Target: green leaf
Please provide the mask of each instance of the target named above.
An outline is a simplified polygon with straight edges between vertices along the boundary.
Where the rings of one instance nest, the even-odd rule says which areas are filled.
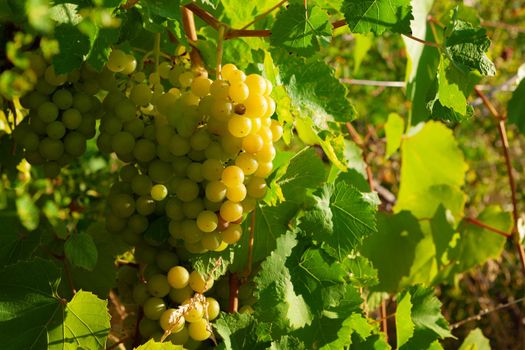
[[[226,20],[232,27],[237,28],[242,27],[250,21],[250,19],[254,18],[274,5],[275,5],[274,1],[270,0],[256,0],[246,1],[241,4],[236,0],[213,0],[221,4],[223,8],[223,14],[227,17]]]
[[[373,328],[368,322],[368,320],[361,315],[356,313],[354,313],[343,322],[341,327],[337,333],[337,339],[327,344],[320,348],[322,350],[336,350],[348,348],[352,345],[352,335],[355,333],[361,337],[362,339],[366,339],[371,333]]]
[[[387,141],[386,149],[385,158],[388,158],[394,153],[398,150],[401,144],[403,134],[405,126],[404,123],[404,119],[396,113],[390,113],[387,120],[385,125],[386,143]]]
[[[50,8],[48,13],[50,18],[56,22],[61,24],[64,23],[68,23],[74,25],[78,24],[82,20],[82,16],[79,15],[77,11],[79,5],[71,3],[65,3],[63,4],[58,4]]]
[[[256,348],[257,340],[254,335],[256,331],[254,318],[251,314],[245,313],[237,313],[231,314],[221,313],[221,316],[213,322],[213,326],[221,337],[223,341],[218,345],[217,349],[233,350],[247,348],[251,349]]]
[[[355,257],[346,259],[343,263],[349,272],[349,278],[353,285],[360,287],[370,287],[378,284],[378,271],[374,267],[371,261],[363,256],[357,256]]]
[[[508,104],[508,121],[516,125],[521,133],[525,135],[525,83],[525,79],[522,79],[520,83],[516,89],[513,93],[511,98]]]
[[[430,226],[432,237],[434,243],[435,249],[435,254],[438,266],[439,267],[446,265],[450,263],[447,253],[453,239],[455,231],[448,220],[447,217],[445,208],[441,205],[440,205],[432,219],[430,221]]]
[[[411,297],[410,293],[405,293],[402,298],[397,300],[397,304],[395,316],[396,332],[397,346],[399,348],[406,344],[408,340],[412,338],[414,331],[415,326],[412,320],[411,313],[412,315],[412,308]]]
[[[183,350],[184,348],[185,347],[179,345],[175,345],[170,342],[162,342],[164,343],[157,342],[153,339],[150,339],[149,341],[144,344],[139,346],[139,347],[134,348],[134,350]]]
[[[271,343],[271,346],[267,349],[272,350],[304,350],[305,346],[303,342],[297,338],[295,337],[286,335],[282,337],[278,340]]]
[[[414,332],[412,337],[399,348],[403,350],[407,349],[426,349],[433,342],[437,339],[447,338],[452,336],[448,327],[448,323],[441,313],[441,303],[434,295],[434,289],[430,287],[424,287],[420,285],[416,285],[407,289],[398,295],[397,299],[402,301],[406,294],[410,294],[410,300],[412,305],[411,312],[411,320],[414,325]]]
[[[55,28],[55,37],[59,45],[59,53],[53,57],[53,65],[57,74],[61,74],[68,73],[75,69],[79,68],[84,59],[84,57],[89,51],[91,46],[90,43],[90,38],[85,34],[80,31],[78,26],[74,26],[70,24],[61,24]]]
[[[26,192],[16,199],[16,206],[18,215],[20,219],[21,224],[26,228],[31,231],[36,229],[39,225],[40,221],[40,213],[38,208],[31,197],[29,193]]]
[[[474,26],[470,23],[463,20],[453,18],[452,22],[445,35],[445,49],[448,56],[455,65],[466,72],[476,70],[483,75],[488,76],[494,76],[496,72],[495,66],[485,54],[491,43],[486,34],[486,29],[478,26]],[[457,11],[453,16],[457,16]]]
[[[385,214],[381,213],[377,215],[377,223],[378,227],[377,232],[373,233],[364,241],[362,251],[363,255],[369,259],[378,272],[379,284],[371,288],[373,290],[389,292],[395,292],[399,290],[401,281],[404,276],[408,276],[415,259],[415,249],[417,245],[423,238],[423,233],[416,218],[408,212],[401,212],[394,215]],[[394,251],[397,254],[390,254]]]
[[[0,267],[14,263],[20,260],[27,259],[32,255],[40,242],[41,235],[39,231],[29,232],[20,227],[17,217],[17,213],[13,210],[0,210],[0,220],[2,228],[0,231]]]
[[[216,280],[227,272],[230,264],[234,258],[234,253],[232,248],[229,247],[221,252],[208,252],[205,254],[199,254],[191,257],[190,260],[192,264],[193,269],[201,273],[202,274],[207,275],[213,271],[210,277]],[[246,232],[246,236],[250,233]]]
[[[423,126],[413,129],[405,138],[401,149],[402,159],[400,186],[397,203],[394,208],[395,213],[404,210],[409,210],[417,217],[432,217],[440,204],[451,211],[455,219],[462,216],[465,199],[465,194],[461,191],[466,171],[468,167],[464,160],[464,156],[455,139],[452,132],[441,123],[432,121],[427,123]]]
[[[365,196],[354,187],[343,182],[339,182],[334,186],[325,186],[318,195],[314,197],[315,201],[314,207],[306,212],[301,227],[316,239],[326,244],[325,248],[331,254],[341,261],[348,254],[361,243],[365,237],[376,231],[376,222],[375,217],[376,205],[369,202]]]
[[[60,270],[50,261],[39,259],[21,262],[8,266],[0,270],[0,337],[3,341],[2,348],[6,350],[33,349],[47,349],[47,332],[51,322],[57,313],[60,307],[59,301],[56,296],[57,287],[60,282]]]
[[[278,65],[283,84],[284,85],[294,107],[298,109],[302,115],[307,116],[313,120],[314,124],[321,128],[327,128],[327,120],[331,119],[341,122],[346,122],[355,119],[356,113],[353,107],[346,97],[347,93],[347,88],[334,77],[332,68],[322,61],[314,58],[306,60],[296,57],[281,54],[274,58]],[[297,67],[302,67],[298,71]]]
[[[285,264],[293,249],[297,244],[296,236],[290,232],[277,239],[276,248],[262,264],[258,273],[254,279],[257,287],[255,292],[257,300],[256,304],[254,305],[256,318],[260,321],[267,322],[272,324],[272,334],[277,335],[286,335],[288,331],[304,327],[312,322],[312,316],[309,308],[302,296],[296,294],[291,280],[290,272]]]
[[[165,216],[161,216],[156,219],[152,222],[150,224],[147,229],[144,233],[144,239],[147,241],[152,242],[156,245],[166,242],[170,235],[168,228],[169,224],[168,218]]]
[[[361,64],[366,57],[368,52],[372,46],[373,41],[371,35],[362,35],[355,32],[353,35],[355,39],[355,44],[352,51],[354,62],[353,74],[356,75],[360,68]]]
[[[345,0],[343,4],[342,11],[349,27],[352,32],[361,33],[366,33],[371,32],[376,35],[380,35],[387,31],[399,33],[411,33],[410,26],[410,20],[413,18],[411,12],[410,0]]]
[[[107,301],[98,298],[93,294],[88,292],[78,291],[73,298],[57,316],[61,324],[53,329],[50,330],[48,336],[48,350],[77,350],[78,348],[91,349],[99,349],[105,347],[107,337],[110,330],[110,315],[107,308]]]
[[[141,5],[146,7],[153,14],[162,17],[174,19],[181,19],[180,0],[141,0]]]
[[[459,349],[460,350],[491,350],[489,339],[484,336],[482,331],[478,328],[474,328],[476,329],[471,330],[468,335],[463,342]]]
[[[72,264],[73,266],[85,268],[87,270],[92,271],[97,263],[98,257],[98,253],[97,248],[94,242],[92,237],[88,234],[75,233],[71,235],[64,245],[65,254],[67,258]]]
[[[307,10],[303,4],[292,4],[285,10],[280,11],[272,28],[272,35],[270,39],[272,45],[283,48],[302,56],[310,56],[319,51],[320,47],[326,45],[331,41],[332,33],[332,27],[329,16],[324,10],[317,6],[313,6]]]
[[[120,30],[116,28],[96,28],[96,33],[94,37],[95,38],[91,38],[91,48],[87,56],[87,61],[91,67],[99,71],[104,67],[106,63],[111,50],[111,46],[119,40]]]

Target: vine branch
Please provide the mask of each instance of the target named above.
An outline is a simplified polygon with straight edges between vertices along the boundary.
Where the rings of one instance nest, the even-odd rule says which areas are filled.
[[[519,303],[525,300],[525,297],[523,297],[504,304],[498,305],[498,306],[491,309],[485,309],[476,315],[475,315],[468,317],[449,326],[450,329],[455,329],[466,323],[467,323],[471,321],[479,320],[481,317],[491,313],[511,306]]]
[[[512,234],[498,229],[484,223],[474,218],[467,217],[463,219],[467,222],[471,224],[485,229],[489,231],[493,232],[502,236],[508,238],[512,236]]]

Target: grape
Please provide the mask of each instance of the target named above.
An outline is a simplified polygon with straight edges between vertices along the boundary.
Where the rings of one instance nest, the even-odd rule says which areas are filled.
[[[242,140],[242,149],[247,152],[250,153],[256,153],[260,151],[263,148],[264,144],[263,140],[261,136],[256,134],[251,134],[247,136]]]
[[[40,119],[46,123],[49,123],[57,119],[59,112],[58,108],[54,103],[47,101],[43,103],[38,107],[38,116]]]
[[[252,120],[249,118],[242,116],[233,116],[228,122],[228,129],[230,133],[234,136],[239,138],[244,137],[249,134],[252,128]]]
[[[208,304],[207,309],[208,318],[210,321],[213,320],[218,317],[218,316],[220,312],[220,306],[217,300],[213,298],[207,296],[206,300]]]
[[[37,134],[33,132],[29,131],[25,135],[20,141],[21,145],[26,149],[26,151],[32,152],[37,150],[39,146],[39,138]],[[55,139],[56,139],[56,137],[52,137],[52,135],[49,135],[50,138]]]
[[[226,195],[227,189],[226,185],[219,181],[210,181],[206,186],[205,195],[206,193],[206,198],[212,202],[220,202],[224,199]]]
[[[163,62],[159,64],[158,71],[161,78],[166,79],[167,79],[172,68],[171,64],[168,62]],[[142,80],[144,80],[143,78]]]
[[[150,194],[152,186],[152,182],[150,178],[148,176],[144,175],[135,175],[131,181],[131,185],[133,192],[139,195],[145,195]]]
[[[208,94],[209,92],[212,81],[211,80],[204,77],[196,77],[191,84],[191,89],[192,93],[199,97],[202,97]]]
[[[200,319],[199,321],[191,323],[188,328],[188,332],[190,337],[195,340],[200,341],[202,341],[208,339],[211,335],[207,328],[207,321],[203,319]]]
[[[183,211],[184,215],[188,218],[194,219],[197,218],[198,214],[205,209],[201,199],[197,198],[192,201],[183,203],[182,206]]]
[[[197,197],[199,193],[199,189],[198,185],[194,182],[190,180],[186,179],[183,179],[177,187],[175,191],[176,194],[179,199],[184,202],[189,202],[193,200]]]
[[[159,321],[161,328],[165,331],[169,330],[174,333],[178,332],[184,328],[185,318],[180,315],[176,309],[171,308],[166,310],[161,316]]]
[[[207,280],[205,280],[204,276],[200,273],[196,271],[192,271],[189,277],[189,284],[192,289],[196,292],[201,293],[201,294],[208,290],[212,288],[213,284],[213,279]]]
[[[233,187],[238,186],[238,185],[243,183],[244,179],[244,174],[242,170],[242,169],[237,166],[227,166],[223,171],[221,177],[222,182],[228,187]]]
[[[239,82],[243,82],[246,80],[246,76],[245,73],[240,70],[235,70],[230,74],[229,81],[233,83]]]
[[[148,280],[147,285],[149,293],[155,297],[159,297],[160,298],[165,296],[168,295],[168,294],[170,290],[170,286],[167,279],[165,275],[161,274],[158,274],[153,276]]]
[[[78,110],[82,113],[84,113],[92,109],[93,105],[93,103],[90,97],[86,94],[82,92],[76,92],[73,97],[73,108],[74,108]]]
[[[136,199],[136,209],[138,213],[145,216],[149,215],[153,213],[156,207],[155,202],[151,197],[147,196],[142,196]]]
[[[194,290],[187,284],[185,287],[177,289],[175,288],[172,289],[169,294],[170,299],[175,302],[181,304],[186,300],[192,297],[194,293]],[[188,277],[189,279],[189,275],[188,273]]]
[[[249,89],[247,85],[245,83],[241,82],[236,82],[231,84],[229,88],[229,95],[233,102],[238,103],[242,103],[248,98],[249,94]]]
[[[119,194],[116,194],[109,197],[109,202],[112,212],[119,217],[124,218],[131,216],[135,210],[135,202],[131,196],[123,193]]]
[[[112,50],[111,54],[109,55],[107,65],[108,69],[112,71],[113,72],[121,72],[127,67],[125,66],[129,64],[130,59],[126,53],[120,50],[116,49],[117,50]]]
[[[130,133],[123,131],[118,131],[112,138],[112,143],[111,141],[112,149],[118,154],[129,154],[133,151],[135,144],[135,138]]]
[[[211,116],[221,121],[226,121],[228,117],[232,114],[233,107],[231,103],[225,100],[220,99],[216,99],[212,104],[211,109]]]
[[[182,232],[184,240],[188,243],[192,244],[196,243],[200,241],[203,235],[203,233],[198,227],[195,221],[193,220],[186,220],[182,222]]]
[[[156,262],[160,269],[164,271],[168,271],[174,266],[178,264],[179,260],[176,254],[168,250],[162,250],[156,257]],[[169,279],[168,282],[169,284]]]
[[[178,78],[179,83],[184,87],[188,87],[192,84],[193,78],[193,73],[191,72],[185,72],[181,74],[180,74]]]
[[[67,90],[63,89],[61,89],[56,91],[53,95],[52,100],[55,105],[61,110],[65,110],[71,107],[73,103],[73,97],[71,93]]]
[[[274,100],[272,98],[265,96],[267,103],[267,107],[266,111],[264,115],[265,118],[269,118],[275,113],[276,109],[276,104]]]
[[[149,165],[148,170],[148,174],[153,181],[159,183],[165,183],[171,178],[172,174],[172,170],[170,164],[157,159],[152,161]]]
[[[140,283],[142,284],[137,284],[133,289],[133,300],[139,305],[143,305],[150,297],[147,287],[144,283]]]
[[[137,62],[133,55],[126,55],[127,60],[128,60],[124,67],[124,69],[119,73],[126,75],[128,75],[134,72],[137,66]]]
[[[85,136],[78,132],[74,131],[67,134],[64,138],[64,146],[67,153],[73,156],[78,157],[84,153],[86,149],[86,140]]]
[[[63,123],[59,121],[53,121],[47,125],[46,130],[47,134],[51,139],[55,139],[56,140],[60,139],[65,135],[66,131],[65,127]],[[36,150],[33,148],[29,147],[25,145],[23,146],[28,150]],[[38,143],[38,137],[36,134],[32,133],[36,139]],[[29,140],[29,145],[33,144],[33,140]],[[29,134],[26,138],[30,136]]]
[[[229,244],[233,244],[237,242],[238,242],[242,235],[242,227],[238,224],[230,224],[227,228],[220,233],[223,241]]]
[[[196,322],[203,318],[204,314],[204,309],[203,305],[199,302],[193,302],[190,307],[184,314],[184,318],[187,322],[191,323]],[[189,304],[189,301],[186,301],[182,304],[185,305]]]
[[[203,173],[203,166],[204,165],[199,162],[191,162],[193,163],[189,164],[186,170],[186,174],[189,179],[195,182],[201,182],[204,180]]]
[[[101,129],[105,132],[111,135],[113,135],[122,130],[123,124],[121,120],[116,117],[112,115],[106,115],[104,119],[102,120],[101,125]]]
[[[217,100],[226,100],[228,97],[229,89],[229,85],[226,81],[222,80],[216,80],[211,84],[210,89],[210,93],[216,101]]]
[[[53,160],[57,160],[61,157],[64,152],[64,144],[60,140],[56,140],[49,138],[45,138],[40,141],[39,148],[40,154],[46,159]]]
[[[169,285],[173,288],[178,289],[182,289],[186,287],[188,285],[189,281],[190,274],[189,273],[184,267],[180,266],[176,266],[171,268],[168,272],[167,277]]]
[[[206,149],[210,143],[211,142],[209,133],[206,130],[202,129],[193,134],[190,139],[190,144],[192,148],[193,149],[198,151]]]
[[[139,323],[139,332],[143,337],[148,338],[152,337],[155,333],[159,331],[159,326],[158,322],[155,321],[147,318],[142,318]]]
[[[162,184],[155,184],[151,189],[151,196],[154,200],[159,201],[163,200],[168,195],[168,191],[166,187]]]
[[[136,117],[136,108],[134,104],[129,100],[125,99],[118,101],[115,107],[115,113],[118,118],[119,118],[123,121],[129,121]]]
[[[184,214],[182,208],[182,202],[176,198],[170,198],[166,203],[165,208],[166,214],[170,219],[175,220],[181,220],[184,218]]]
[[[187,154],[191,149],[190,143],[187,139],[180,136],[180,135],[176,134],[170,139],[169,144],[169,148],[171,153],[176,156],[182,156]]]
[[[249,196],[259,199],[264,197],[266,193],[267,189],[267,186],[265,181],[264,178],[258,177],[252,177],[248,183],[247,186],[247,191]]]
[[[204,232],[212,232],[216,229],[218,224],[218,220],[217,216],[214,212],[208,211],[207,210],[199,213],[196,220],[197,225],[200,230]]]
[[[52,85],[56,86],[63,85],[67,80],[67,75],[65,74],[56,74],[56,73],[53,66],[49,65],[45,71],[44,76],[46,82]]]
[[[267,88],[265,79],[259,75],[255,74],[251,74],[247,76],[245,81],[248,86],[250,90],[250,94],[264,94]]]
[[[209,233],[203,236],[201,240],[202,247],[208,250],[216,250],[220,245],[222,241],[219,234],[220,233]]]
[[[275,142],[276,142],[282,137],[283,133],[283,129],[281,125],[280,125],[278,121],[272,119],[270,128],[272,133],[272,141]]]
[[[155,145],[152,141],[145,139],[139,139],[135,144],[133,151],[133,156],[138,160],[142,162],[148,162],[154,159],[156,154],[156,149]]]
[[[159,320],[161,316],[164,312],[166,309],[166,305],[162,299],[156,297],[152,297],[145,301],[143,305],[144,316],[152,320]]]
[[[276,153],[275,149],[272,144],[265,144],[262,149],[258,152],[256,153],[256,157],[259,162],[267,163],[272,161],[275,157]]]
[[[138,138],[143,135],[145,126],[143,121],[139,119],[134,119],[124,123],[123,129],[131,134],[136,138]]]
[[[268,176],[271,172],[273,168],[273,166],[272,162],[260,162],[257,170],[254,174],[255,176],[260,177],[264,177]]]
[[[233,64],[229,63],[224,65],[223,65],[221,70],[221,74],[224,80],[230,80],[230,76],[232,72],[237,70],[237,67]]]
[[[129,218],[127,226],[130,232],[135,233],[141,233],[145,232],[149,225],[149,221],[148,220],[145,216],[138,214],[134,214]]]
[[[181,345],[186,344],[189,338],[188,328],[187,327],[183,327],[182,329],[175,333],[173,333],[166,339],[169,341],[173,344],[177,345]]]
[[[252,118],[256,117],[260,117],[264,116],[268,108],[268,104],[265,96],[250,93],[249,97],[242,103],[246,108],[245,112],[245,116]]]
[[[233,202],[240,202],[245,199],[247,192],[245,185],[241,183],[236,186],[227,188],[226,197],[229,200]]]
[[[245,153],[242,153],[236,158],[235,163],[243,172],[246,175],[251,175],[257,170],[258,164],[258,163],[254,156],[248,153],[243,152]]]

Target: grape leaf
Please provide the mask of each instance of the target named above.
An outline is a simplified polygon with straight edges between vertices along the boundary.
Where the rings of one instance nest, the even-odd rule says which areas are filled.
[[[283,48],[302,56],[310,56],[314,54],[319,50],[321,46],[325,46],[331,41],[332,33],[332,26],[329,20],[329,16],[324,10],[317,6],[313,6],[307,10],[302,4],[292,4],[285,10],[280,11],[272,28],[272,35],[270,39],[272,45]]]
[[[98,298],[93,294],[88,292],[78,291],[62,310],[62,306],[57,314],[56,318],[60,320],[60,325],[50,330],[48,334],[48,350],[77,350],[78,348],[93,349],[97,349],[104,348],[110,328],[110,316],[107,307],[107,301]]]
[[[57,74],[61,74],[68,73],[75,69],[79,68],[84,59],[84,56],[89,52],[91,45],[89,36],[80,31],[78,26],[74,26],[70,24],[61,24],[55,28],[55,38],[57,39],[59,46],[59,54],[53,57],[53,65]]]
[[[343,322],[341,327],[337,333],[337,339],[325,345],[320,348],[322,350],[335,350],[349,348],[352,344],[352,335],[355,333],[364,340],[371,334],[373,327],[369,324],[368,320],[361,315],[356,313],[354,313]]]
[[[217,346],[217,349],[233,350],[247,348],[252,349],[257,348],[257,340],[255,336],[256,330],[255,320],[251,314],[245,313],[235,313],[231,314],[221,313],[221,316],[213,322],[213,326],[221,337],[223,341]]]
[[[430,226],[432,237],[434,243],[435,249],[435,254],[438,266],[447,265],[449,264],[449,258],[447,255],[448,250],[454,235],[455,231],[449,222],[446,215],[446,210],[441,204],[436,211],[435,215],[433,217],[430,221]]]
[[[411,33],[410,25],[410,21],[413,17],[411,11],[410,0],[345,0],[342,7],[342,11],[349,27],[352,32],[361,33],[366,33],[371,32],[376,35],[380,35],[387,31],[407,34]]]
[[[423,240],[423,233],[416,218],[408,212],[401,212],[394,215],[385,214],[381,213],[377,215],[377,223],[378,227],[377,232],[373,233],[364,241],[362,251],[363,255],[369,259],[378,272],[379,284],[370,289],[374,290],[390,292],[395,292],[399,289],[402,278],[408,275],[416,257],[414,251],[419,241]],[[397,254],[388,254],[393,251]]]
[[[411,314],[412,310],[411,296],[410,293],[405,293],[402,298],[397,300],[397,306],[395,315],[396,331],[397,346],[402,347],[413,335],[415,326],[412,320]]]
[[[219,2],[222,6],[224,8],[222,13],[226,16],[226,22],[230,24],[233,27],[242,27],[250,21],[250,19],[254,18],[274,5],[275,5],[274,1],[270,0],[256,0],[246,1],[242,3],[242,6],[240,6],[238,0],[222,0]]]
[[[134,350],[183,350],[184,348],[183,346],[177,345],[172,344],[174,343],[168,342],[161,342],[163,343],[158,342],[153,339],[150,339],[149,341],[144,344],[143,344],[138,347],[134,348]]]
[[[293,233],[289,232],[277,238],[276,248],[265,261],[262,262],[259,272],[254,278],[257,287],[255,294],[257,301],[254,306],[256,318],[262,322],[267,322],[272,324],[272,335],[284,335],[291,330],[301,328],[312,322],[312,316],[309,308],[302,296],[296,294],[291,280],[291,276],[289,271],[285,264],[293,249],[297,244],[296,236]]]
[[[181,19],[180,0],[169,0],[171,1],[163,0],[141,0],[141,4],[155,15],[162,17],[174,19]]]
[[[471,330],[468,335],[464,340],[462,344],[458,350],[491,350],[489,339],[484,336],[483,332],[478,328],[474,328],[476,329]]]
[[[212,272],[211,277],[215,280],[227,272],[230,264],[234,258],[233,248],[229,247],[224,250],[220,252],[209,252],[205,254],[199,254],[191,257],[190,260],[192,264],[193,269],[205,275],[207,275]]]
[[[516,89],[513,93],[511,98],[508,103],[508,121],[516,125],[521,133],[525,135],[525,83],[525,79],[522,79],[520,83]]]
[[[408,339],[399,349],[425,349],[431,345],[437,338],[441,339],[452,336],[448,327],[448,323],[441,313],[441,302],[433,295],[434,289],[430,287],[424,287],[420,285],[416,285],[406,289],[398,295],[397,300],[403,300],[408,293],[410,296],[410,301],[412,305],[410,314],[411,320],[414,325],[414,329],[413,336]],[[405,334],[407,337],[409,334]]]
[[[339,122],[345,122],[353,120],[357,115],[353,107],[346,97],[347,91],[346,87],[342,84],[333,75],[333,71],[327,64],[320,60],[313,58],[306,60],[300,58],[274,52],[272,55],[278,66],[283,83],[294,107],[298,109],[302,115],[312,118],[314,124],[321,128],[327,128],[326,121],[332,119]],[[297,67],[302,67],[298,71]]]
[[[282,337],[278,340],[271,343],[271,346],[267,349],[272,350],[304,350],[306,349],[304,344],[302,341],[295,337],[287,335]]]
[[[385,158],[388,158],[399,149],[401,143],[404,130],[404,119],[396,113],[390,113],[386,122],[385,127],[386,140],[387,142],[386,149]]]
[[[357,74],[361,66],[361,64],[367,56],[367,54],[372,46],[373,42],[371,35],[364,35],[355,33],[353,35],[355,39],[355,45],[352,51],[353,55],[354,62],[353,73],[355,75]]]
[[[313,208],[306,211],[301,226],[304,231],[310,234],[316,239],[326,244],[325,248],[328,252],[341,261],[345,258],[344,257],[360,244],[365,237],[376,231],[376,222],[375,217],[376,205],[368,200],[368,198],[358,191],[355,187],[343,182],[339,182],[334,186],[327,185],[314,197],[315,203]]]
[[[39,225],[40,221],[40,213],[39,209],[34,202],[29,193],[26,192],[16,199],[16,203],[17,213],[19,217],[21,224],[26,228],[31,231],[36,229]]]
[[[97,263],[98,255],[97,247],[94,242],[92,237],[88,234],[75,233],[77,234],[72,234],[66,242],[64,246],[65,255],[72,265],[77,267],[81,267],[87,270],[92,271]]]
[[[87,61],[91,67],[99,71],[103,68],[106,63],[111,50],[111,46],[118,41],[120,34],[120,30],[116,28],[100,28],[96,27],[94,35],[91,39],[91,48],[87,56]]]
[[[41,237],[38,231],[33,232],[29,232],[21,227],[15,211],[3,209],[0,212],[0,220],[2,227],[0,231],[0,267],[10,264],[12,264],[20,260],[29,258],[35,250],[40,242]]]
[[[394,208],[395,213],[404,210],[409,210],[417,217],[432,217],[438,206],[442,204],[451,211],[454,217],[458,218],[462,216],[465,199],[465,194],[461,191],[461,187],[464,183],[465,174],[468,167],[464,160],[464,157],[451,131],[439,122],[431,121],[422,126],[411,130],[410,134],[405,136],[401,150],[402,156],[402,161],[400,185],[398,200]]]

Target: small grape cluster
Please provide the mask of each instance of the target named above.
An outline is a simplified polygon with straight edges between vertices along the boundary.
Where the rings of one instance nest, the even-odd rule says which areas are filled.
[[[43,165],[44,172],[47,177],[56,177],[59,173],[61,168],[75,160],[85,152],[87,140],[94,137],[96,133],[96,120],[100,118],[102,111],[100,100],[95,96],[100,90],[108,87],[105,83],[107,77],[113,74],[109,71],[97,72],[85,65],[80,69],[67,74],[57,74],[52,65],[48,64],[41,55],[33,54],[32,59],[32,68],[39,78],[34,90],[22,97],[20,101],[21,105],[29,110],[27,117],[16,127],[14,134],[15,141],[25,149],[24,156],[29,163],[35,165]]]
[[[232,64],[225,65],[222,70],[222,79],[211,81],[204,69],[192,69],[186,61],[176,63],[163,62],[147,78],[144,72],[134,72],[124,88],[110,91],[102,103],[105,112],[102,118],[97,143],[102,151],[115,153],[117,157],[128,164],[121,169],[119,181],[112,187],[108,200],[107,227],[109,231],[122,233],[128,243],[137,244],[152,221],[162,216],[169,218],[170,243],[176,247],[181,240],[189,253],[220,251],[239,240],[242,234],[241,222],[244,214],[254,210],[256,200],[264,197],[267,189],[265,178],[271,173],[275,150],[273,143],[279,140],[283,131],[279,123],[270,117],[275,113],[275,103],[270,96],[272,84],[260,75],[254,74],[247,75]],[[110,57],[108,68],[116,72],[128,64],[125,53],[115,50]]]

